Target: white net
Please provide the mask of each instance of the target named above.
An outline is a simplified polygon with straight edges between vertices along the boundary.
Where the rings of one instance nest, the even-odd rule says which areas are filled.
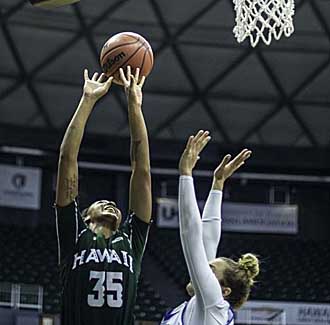
[[[293,19],[294,13],[294,0],[233,0],[236,13],[236,25],[233,30],[236,38],[239,43],[244,41],[248,36],[250,39],[250,43],[254,48],[257,44],[261,38],[265,44],[269,45],[274,37],[278,41],[283,33],[288,38],[294,31]]]

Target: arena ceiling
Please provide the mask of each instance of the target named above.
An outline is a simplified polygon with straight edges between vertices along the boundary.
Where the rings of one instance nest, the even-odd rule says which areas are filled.
[[[83,70],[86,66],[90,71],[99,70],[98,60],[100,48],[110,35],[123,31],[132,31],[140,33],[150,41],[155,53],[155,65],[144,89],[144,112],[150,135],[154,139],[181,141],[199,128],[211,130],[215,142],[231,145],[250,145],[329,149],[330,141],[330,0],[296,0],[295,31],[293,36],[273,42],[269,47],[261,45],[253,50],[247,41],[239,45],[233,36],[234,12],[231,0],[165,0],[82,0],[79,4],[51,10],[34,9],[26,0],[0,0],[0,112],[1,116],[0,129],[8,130],[14,126],[30,130],[63,131],[74,111],[81,93]],[[96,135],[128,138],[126,105],[122,90],[114,86],[110,94],[96,108],[88,123],[87,132]]]

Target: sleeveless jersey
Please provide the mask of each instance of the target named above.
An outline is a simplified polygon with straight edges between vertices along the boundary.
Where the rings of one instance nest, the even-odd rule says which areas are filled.
[[[149,225],[140,220],[133,214],[129,215],[125,221],[115,234],[108,239],[94,233],[84,224],[79,211],[76,199],[70,206],[56,209],[58,241],[58,248],[61,271],[62,285],[62,298],[61,325],[92,325],[96,324],[119,325],[130,325],[134,323],[133,310],[136,298],[136,293],[142,258],[149,229]]]

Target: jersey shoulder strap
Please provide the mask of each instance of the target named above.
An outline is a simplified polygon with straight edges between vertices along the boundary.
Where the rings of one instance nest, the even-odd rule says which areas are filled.
[[[163,317],[163,318],[160,325],[183,325],[183,319],[186,308],[188,303],[186,302],[183,303],[177,307],[171,310],[167,311]]]
[[[228,313],[228,320],[226,324],[227,325],[234,325],[234,317],[235,317],[233,309],[230,307],[229,306]]]

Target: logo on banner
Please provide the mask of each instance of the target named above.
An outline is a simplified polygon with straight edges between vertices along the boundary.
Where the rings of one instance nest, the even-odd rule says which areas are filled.
[[[22,174],[14,174],[12,178],[12,183],[14,187],[18,190],[22,189],[26,184],[26,176]]]
[[[174,207],[168,207],[165,206],[161,207],[161,214],[166,221],[170,221],[175,218],[177,218],[177,209]]]
[[[156,203],[157,201],[157,224],[159,227],[168,228],[178,228],[179,226],[178,207],[178,203],[177,199],[171,198],[157,198]],[[197,201],[198,205],[201,211],[205,205],[205,201]]]
[[[41,168],[16,166],[4,165],[0,165],[0,206],[16,208],[32,209],[36,210],[40,208],[41,175]]]
[[[179,223],[178,220],[178,206],[177,201],[176,199],[166,198],[158,198],[157,201],[158,208],[157,217],[157,223],[159,227],[172,228],[177,228]]]

